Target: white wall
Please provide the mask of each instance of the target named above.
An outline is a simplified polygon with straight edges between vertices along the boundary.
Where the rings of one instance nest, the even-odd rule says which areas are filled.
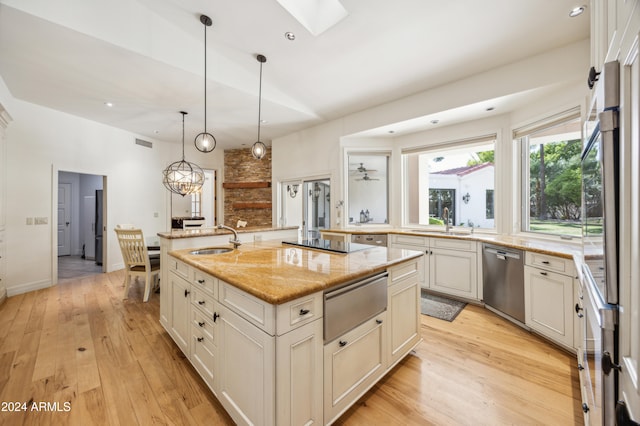
[[[15,99],[0,78],[0,100],[13,118],[6,132],[7,162],[6,278],[8,295],[48,286],[55,282],[57,274],[56,247],[57,191],[58,171],[65,171],[106,176],[105,199],[107,210],[105,223],[108,246],[105,254],[106,270],[110,271],[122,268],[122,259],[112,229],[119,223],[132,223],[141,227],[146,236],[169,230],[170,197],[162,182],[162,170],[181,155],[180,144],[154,142],[152,150],[135,144],[135,134]],[[208,154],[197,153],[192,144],[186,144],[186,159],[198,163],[201,167],[223,170],[223,150]],[[26,225],[26,217],[48,217],[48,225]],[[176,111],[176,122],[181,120]]]
[[[480,74],[467,79],[420,93],[363,111],[280,138],[272,141],[273,179],[296,178],[321,173],[329,169],[336,180],[332,183],[332,203],[344,198],[345,176],[343,147],[386,147],[392,150],[390,165],[390,225],[401,226],[403,195],[401,191],[401,151],[406,148],[419,147],[495,133],[498,137],[496,148],[496,158],[501,164],[496,171],[496,230],[507,235],[518,231],[520,221],[517,183],[518,173],[512,138],[512,129],[584,103],[588,91],[584,77],[589,67],[589,44],[586,40]],[[548,95],[512,113],[502,114],[497,110],[487,118],[405,135],[386,138],[368,139],[355,137],[356,133],[438,112],[541,87],[547,90]],[[338,229],[347,226],[348,219],[331,221]],[[274,208],[274,224],[278,222]],[[335,190],[342,192],[333,197]],[[274,195],[274,206],[278,202]],[[342,216],[348,215],[344,210]]]

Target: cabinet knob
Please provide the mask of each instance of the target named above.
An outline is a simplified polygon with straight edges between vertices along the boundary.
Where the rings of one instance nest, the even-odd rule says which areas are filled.
[[[204,327],[205,323],[206,322],[198,322],[198,324],[200,327]]]
[[[201,342],[205,339],[202,337],[198,337],[197,340],[199,342]]]
[[[205,282],[205,280],[203,279],[199,279],[198,282],[200,284],[204,284]]]
[[[551,263],[548,261],[543,261],[540,263],[546,264],[544,265],[548,265]]]
[[[582,409],[584,413],[587,413],[589,410],[589,406],[585,403],[582,404]]]
[[[204,305],[206,302],[203,300],[199,301],[198,302],[199,305]]]
[[[220,316],[217,312],[214,312],[213,317],[213,321],[216,322],[217,318],[221,317]]]
[[[310,311],[309,309],[300,309],[299,314],[301,316],[307,315]]]
[[[548,275],[547,272],[540,272],[541,275],[546,276]]]
[[[376,323],[378,324],[382,324],[384,322],[380,319],[376,319]]]
[[[575,311],[578,317],[578,318],[582,318],[585,316],[580,311],[584,310],[583,309],[577,302],[575,306]]]
[[[188,295],[190,294],[190,291],[186,289],[184,291],[184,296],[185,298],[189,296]]]
[[[342,347],[346,346],[347,345],[347,341],[341,341],[343,340],[339,341],[339,346]]]

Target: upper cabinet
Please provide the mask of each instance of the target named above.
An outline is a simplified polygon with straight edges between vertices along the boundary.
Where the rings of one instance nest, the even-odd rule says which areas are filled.
[[[594,66],[597,72],[601,71],[604,63],[613,60],[620,59],[620,46],[625,35],[625,32],[629,26],[629,22],[632,17],[634,8],[638,6],[638,0],[591,0],[590,4],[591,34],[591,65]]]

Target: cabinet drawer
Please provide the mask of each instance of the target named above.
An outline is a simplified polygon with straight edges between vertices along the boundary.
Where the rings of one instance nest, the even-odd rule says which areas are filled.
[[[192,286],[191,291],[191,302],[193,306],[201,310],[204,314],[210,318],[213,318],[214,311],[215,309],[214,304],[214,300],[212,296],[206,293],[196,286]]]
[[[217,299],[218,295],[218,282],[217,278],[215,278],[201,271],[194,269],[194,273],[193,282],[202,290],[211,296]]]
[[[323,301],[322,292],[318,292],[284,304],[277,306],[276,319],[277,335],[281,336],[289,331],[322,317],[323,313]]]
[[[189,279],[189,266],[183,262],[176,259],[176,258],[169,256],[169,262],[168,269],[175,274],[184,278]]]
[[[219,292],[219,301],[228,307],[236,313],[272,336],[275,335],[275,307],[223,281],[220,281]]]
[[[215,388],[214,381],[215,348],[212,342],[201,334],[199,327],[193,326],[192,329],[191,355],[190,358],[192,364],[215,394]]]
[[[544,269],[563,273],[570,276],[574,275],[573,261],[571,260],[543,254],[532,252],[526,252],[525,257],[525,261],[526,265],[538,267]]]
[[[432,238],[431,243],[431,248],[435,248],[450,249],[454,250],[476,252],[477,250],[477,245],[476,241],[456,239],[450,238]]]
[[[392,237],[392,242],[396,244],[402,244],[413,245],[423,247],[429,247],[429,241],[427,237],[414,236],[410,235],[406,235],[394,234]]]
[[[211,317],[206,316],[203,312],[198,309],[191,309],[192,325],[192,329],[194,334],[196,334],[196,331],[209,340],[214,344],[217,344],[216,341],[215,327]]]
[[[411,277],[418,276],[419,272],[419,260],[414,260],[395,266],[388,268],[389,278],[389,285],[397,283],[403,280]]]

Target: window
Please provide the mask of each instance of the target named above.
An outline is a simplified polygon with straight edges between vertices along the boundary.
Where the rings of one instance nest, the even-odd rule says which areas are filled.
[[[582,145],[579,111],[573,110],[538,124],[527,130],[516,131],[516,135],[522,144],[522,231],[558,235],[581,236],[581,164],[580,160]]]
[[[403,152],[403,167],[405,204],[403,225],[444,225],[442,218],[445,206],[449,211],[450,224],[456,226],[476,227],[491,229],[495,228],[493,209],[493,193],[495,186],[495,135],[489,135],[468,140],[449,143],[432,147],[407,150]],[[492,194],[489,200],[488,190]]]
[[[389,153],[368,153],[352,152],[347,154],[348,162],[348,177],[347,184],[349,225],[367,224],[389,224],[388,187],[388,173]]]
[[[490,190],[486,190],[485,198],[486,212],[486,219],[494,219],[494,191],[495,190],[491,189]]]

